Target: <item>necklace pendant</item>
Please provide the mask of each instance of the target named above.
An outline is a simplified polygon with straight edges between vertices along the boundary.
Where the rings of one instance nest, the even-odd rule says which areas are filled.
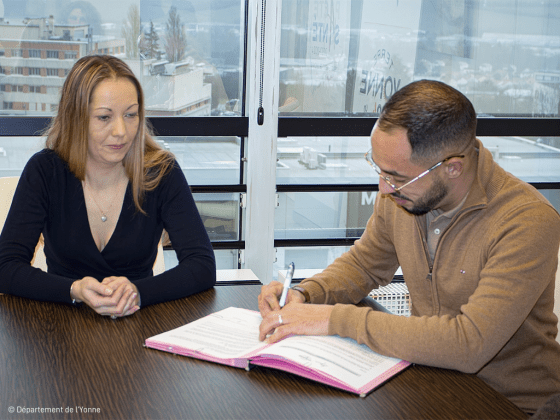
[[[104,222],[108,221],[107,220],[107,217],[104,215],[101,216],[101,221]]]

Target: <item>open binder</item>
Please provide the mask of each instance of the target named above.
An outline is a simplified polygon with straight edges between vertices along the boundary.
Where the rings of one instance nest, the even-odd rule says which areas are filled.
[[[145,343],[145,347],[249,370],[252,364],[281,370],[357,394],[363,397],[390,378],[409,366],[409,362],[380,355],[351,339],[334,336],[292,336],[273,344],[266,344],[258,340],[259,326],[262,318],[258,312],[244,309],[230,307],[169,331],[148,338]]]

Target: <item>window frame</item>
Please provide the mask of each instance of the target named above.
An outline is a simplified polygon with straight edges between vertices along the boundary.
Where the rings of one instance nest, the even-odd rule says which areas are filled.
[[[351,117],[335,116],[331,117],[289,116],[280,116],[278,123],[278,137],[324,137],[368,137],[377,119],[377,117]],[[513,116],[509,117],[493,118],[481,117],[477,118],[477,137],[495,136],[500,137],[527,136],[532,137],[560,137],[560,118],[530,118]],[[277,193],[304,192],[323,192],[378,191],[378,184],[328,184],[324,185],[310,184],[276,184]],[[345,238],[321,239],[274,239],[274,248],[298,247],[307,246],[349,246],[360,237],[349,237]],[[547,190],[560,190],[560,182],[530,182],[536,189]]]
[[[272,156],[256,153],[260,166],[273,165],[276,158],[276,141],[278,137],[338,137],[368,136],[377,119],[371,115],[345,114],[330,114],[320,117],[298,113],[278,115],[278,71],[267,63],[279,63],[281,21],[275,0],[268,3],[268,8],[264,18],[266,3],[254,0],[245,0],[244,22],[243,67],[242,95],[241,99],[242,117],[148,117],[156,136],[236,136],[241,138],[240,165],[240,183],[231,185],[202,185],[190,186],[194,193],[236,192],[248,195],[254,187],[255,178],[246,178],[245,173],[248,167],[256,162],[250,155],[248,164],[245,145],[250,142],[249,151],[274,150]],[[478,117],[477,136],[503,136],[560,137],[560,118],[532,118],[528,115],[509,115],[495,118]],[[35,116],[0,116],[0,136],[38,136],[49,124],[51,117]],[[278,184],[274,181],[266,182],[267,198],[264,203],[269,206],[268,193],[272,190],[276,193],[288,192],[357,191],[378,191],[378,184],[346,184],[324,185]],[[264,81],[265,85],[263,106],[266,112],[264,123],[268,130],[263,136],[257,123],[257,113],[255,107],[258,97],[259,70],[258,66],[259,54],[263,51],[259,34],[264,35],[263,19],[267,27],[266,36],[267,41]],[[318,239],[309,238],[297,240],[273,240],[273,247],[306,246],[350,246],[356,238]],[[212,242],[214,249],[246,249],[242,234],[243,217],[240,212],[239,241]],[[258,250],[247,262],[248,269],[258,259],[269,259],[271,253]],[[560,190],[560,182],[530,183],[539,189]],[[77,60],[78,51],[64,51],[64,59]],[[269,275],[254,270],[265,284],[270,280]],[[22,57],[22,50],[12,49],[13,57]],[[277,76],[273,81],[266,79],[273,75]],[[250,44],[248,40],[248,33],[252,34]],[[254,240],[248,247],[256,247]],[[249,208],[254,205],[249,199]],[[262,237],[267,234],[258,232]]]

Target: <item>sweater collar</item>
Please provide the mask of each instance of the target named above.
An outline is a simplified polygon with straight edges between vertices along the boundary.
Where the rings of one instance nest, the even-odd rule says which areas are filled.
[[[479,206],[486,207],[489,201],[493,199],[502,187],[506,179],[506,172],[500,167],[499,167],[493,159],[492,154],[489,150],[485,148],[480,140],[476,138],[476,147],[478,151],[477,173],[465,202],[464,209]]]

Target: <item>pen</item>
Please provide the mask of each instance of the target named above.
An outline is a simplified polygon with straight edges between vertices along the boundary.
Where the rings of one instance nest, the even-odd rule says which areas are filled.
[[[281,308],[285,305],[288,291],[289,287],[290,289],[292,279],[294,272],[295,267],[293,261],[289,266],[286,278],[284,284],[282,293],[279,304]]]

